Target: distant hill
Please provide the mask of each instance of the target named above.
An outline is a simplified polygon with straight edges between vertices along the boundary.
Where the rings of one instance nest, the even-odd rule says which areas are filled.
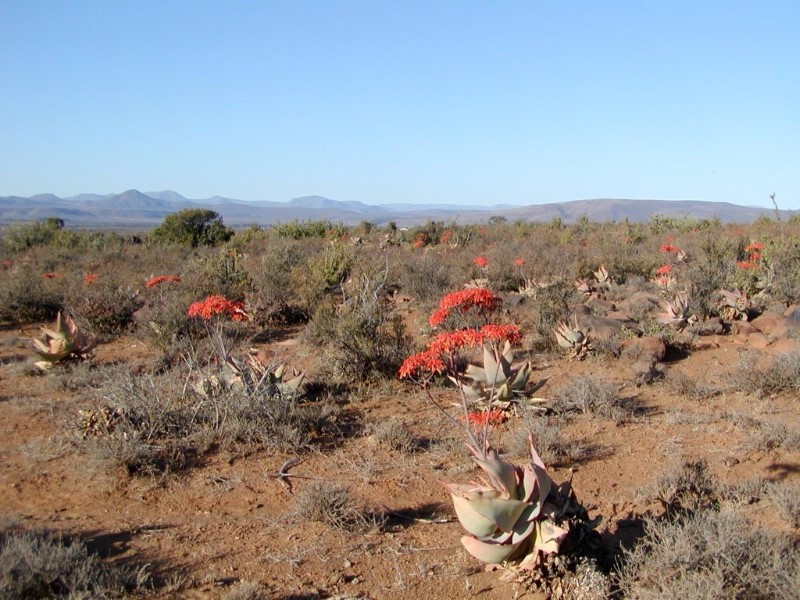
[[[462,224],[486,221],[493,216],[503,217],[510,221],[550,221],[557,218],[569,223],[584,216],[593,221],[625,220],[644,223],[654,215],[708,219],[717,217],[724,222],[751,222],[761,216],[774,216],[773,209],[748,207],[720,202],[613,199],[596,199],[523,206],[500,205],[483,207],[437,204],[398,204],[372,205],[354,201],[338,201],[319,196],[304,196],[286,202],[244,201],[216,196],[204,200],[188,199],[175,191],[143,192],[133,189],[117,194],[97,194],[87,193],[67,198],[60,198],[52,194],[42,194],[26,198],[15,196],[0,197],[0,224],[54,217],[63,219],[69,227],[126,227],[149,228],[157,225],[169,214],[187,208],[209,208],[219,213],[227,225],[244,226],[255,224],[265,226],[297,220],[325,220],[353,224],[366,220],[379,225],[392,221],[401,226],[413,226],[430,220],[449,221],[456,220]]]

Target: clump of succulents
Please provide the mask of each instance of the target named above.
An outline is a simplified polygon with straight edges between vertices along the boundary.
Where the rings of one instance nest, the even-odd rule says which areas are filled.
[[[592,348],[588,334],[582,331],[575,317],[571,323],[561,322],[558,325],[553,331],[557,342],[560,347],[570,351],[570,358],[583,359]]]
[[[33,338],[33,342],[35,346],[34,351],[44,360],[34,363],[39,369],[46,370],[58,363],[70,359],[84,357],[94,348],[96,341],[82,333],[71,317],[59,312],[53,328],[41,327],[44,336],[44,340]]]
[[[676,295],[673,301],[663,302],[664,312],[659,315],[657,319],[659,323],[675,326],[678,329],[683,329],[688,325],[697,321],[697,317],[691,313],[690,304],[690,300],[687,293],[683,292]]]
[[[748,312],[750,308],[750,302],[748,296],[737,288],[731,291],[721,289],[717,292],[720,297],[719,309],[719,313],[722,318],[730,321],[737,320],[748,320]]]
[[[468,445],[477,466],[481,468],[485,476],[470,484],[444,484],[451,495],[457,518],[468,534],[461,538],[462,545],[472,556],[485,563],[519,569],[530,569],[538,565],[541,555],[557,553],[569,531],[556,523],[564,514],[569,499],[559,497],[559,491],[550,479],[545,466],[534,447],[532,435],[528,434],[531,462],[522,467],[507,462],[489,445],[479,445],[474,436]]]
[[[305,380],[305,373],[294,369],[289,373],[285,364],[274,366],[266,364],[260,360],[257,350],[251,348],[244,362],[231,356],[227,357],[226,364],[232,373],[229,383],[234,386],[244,386],[251,391],[264,386],[273,391],[283,394],[295,394],[300,392]]]
[[[241,391],[251,395],[257,392],[265,393],[270,397],[292,395],[302,393],[306,374],[293,368],[290,374],[285,364],[276,366],[263,363],[259,358],[255,349],[251,349],[244,361],[227,354],[222,357],[222,361],[227,368],[214,374],[204,376],[193,384],[193,388],[197,394],[204,398],[230,390],[234,392]]]

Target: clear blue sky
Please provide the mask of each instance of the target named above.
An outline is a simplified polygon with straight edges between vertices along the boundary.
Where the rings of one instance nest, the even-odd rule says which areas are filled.
[[[769,206],[772,191],[782,208],[800,208],[800,1],[537,1],[517,2],[336,0],[312,1],[0,0],[0,195],[104,193],[171,189],[193,199],[219,195],[249,200],[284,200],[310,194],[369,203],[421,202],[534,204],[596,197],[710,200]]]

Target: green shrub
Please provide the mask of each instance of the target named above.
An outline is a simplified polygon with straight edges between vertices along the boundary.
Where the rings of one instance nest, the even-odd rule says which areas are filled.
[[[343,304],[337,307],[327,303],[320,306],[309,323],[307,334],[310,341],[325,350],[323,368],[334,382],[358,383],[375,374],[394,376],[408,353],[409,342],[402,319],[391,311],[383,302],[383,291],[385,287],[385,275],[362,275],[356,288]]]
[[[214,246],[227,241],[233,236],[233,230],[224,226],[221,216],[214,211],[207,209],[186,209],[169,215],[164,219],[163,223],[150,232],[150,238],[157,243],[170,243],[190,246],[194,248],[204,245]]]
[[[62,229],[64,225],[63,219],[49,218],[45,220],[29,223],[12,224],[5,228],[3,232],[3,244],[6,249],[12,252],[18,253],[34,246],[47,245],[53,241]]]

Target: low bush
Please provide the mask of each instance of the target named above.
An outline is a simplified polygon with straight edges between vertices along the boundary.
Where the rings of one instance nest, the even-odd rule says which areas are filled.
[[[216,449],[224,450],[262,448],[274,451],[299,451],[308,446],[316,436],[332,431],[338,407],[332,401],[304,402],[297,394],[284,394],[267,381],[253,388],[226,381],[225,373],[204,370],[186,374],[172,372],[159,376],[134,375],[120,370],[111,371],[99,390],[95,413],[110,415],[86,436],[102,458],[132,474],[155,474],[182,470],[197,462],[206,454]]]
[[[758,600],[791,599],[800,596],[800,556],[791,538],[758,527],[742,516],[730,510],[703,510],[683,515],[674,520],[650,518],[645,523],[645,535],[632,550],[625,553],[625,558],[617,577],[617,584],[625,598],[700,600],[738,598]]]
[[[97,555],[89,552],[84,542],[78,539],[70,539],[47,533],[39,533],[12,528],[0,532],[0,596],[7,600],[28,600],[34,598],[108,598],[123,597],[136,590],[143,591],[149,586],[149,577],[145,569],[129,570],[113,567],[101,561]]]

